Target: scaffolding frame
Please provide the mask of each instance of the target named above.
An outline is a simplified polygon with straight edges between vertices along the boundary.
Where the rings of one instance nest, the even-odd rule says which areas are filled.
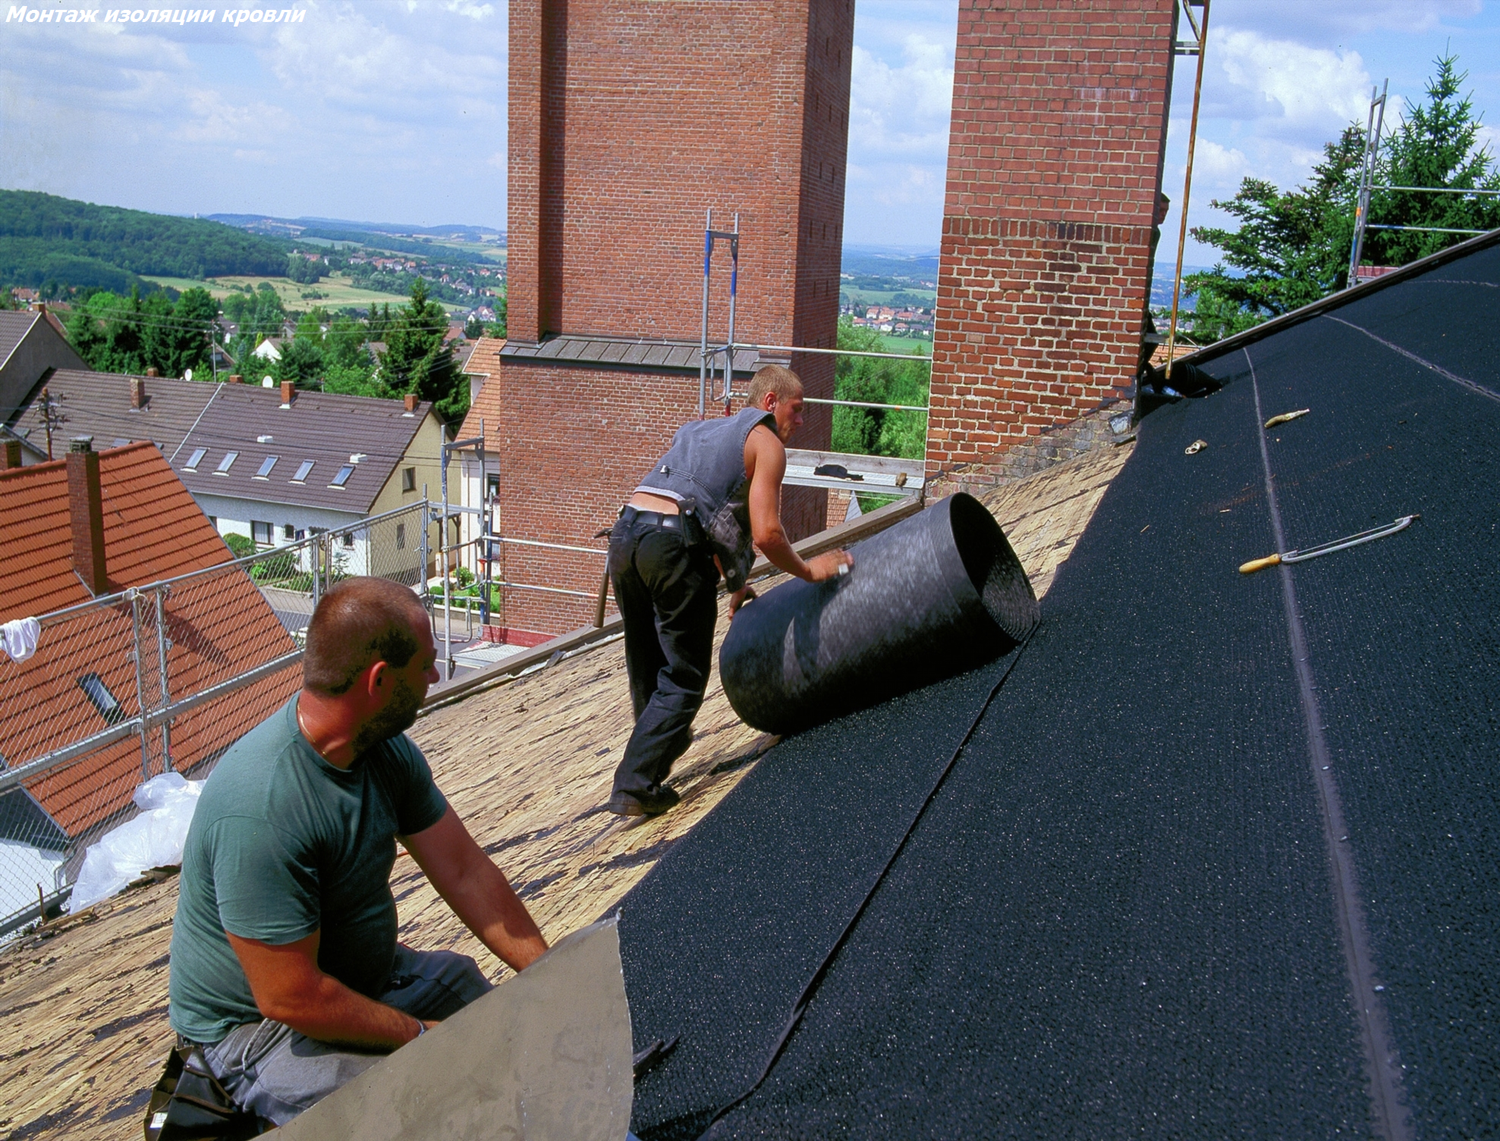
[[[1357,282],[1357,271],[1363,251],[1364,235],[1367,227],[1369,202],[1379,150],[1389,82],[1387,77],[1377,97],[1373,86],[1365,136],[1365,146],[1360,179],[1346,288],[1353,287]]]
[[[713,379],[712,359],[709,353],[708,334],[710,302],[710,287],[713,252],[718,241],[726,241],[729,245],[731,261],[729,295],[727,340],[723,381],[723,399],[726,416],[729,411],[731,399],[736,310],[739,245],[739,213],[734,214],[734,229],[730,231],[715,231],[712,225],[712,207],[707,207],[705,216],[702,309],[700,348],[698,417],[701,421],[706,415],[706,397]]]

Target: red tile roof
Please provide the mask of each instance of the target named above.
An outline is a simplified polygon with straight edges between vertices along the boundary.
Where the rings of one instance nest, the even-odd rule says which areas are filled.
[[[0,755],[12,767],[108,727],[79,684],[82,675],[96,673],[130,717],[139,712],[131,607],[124,600],[43,629],[36,655],[24,663],[0,662]],[[233,558],[221,538],[153,444],[136,444],[100,453],[106,563],[110,589],[115,592],[225,563]],[[168,690],[174,699],[193,694],[292,650],[296,647],[248,575],[235,569],[175,585],[165,602]],[[91,599],[72,567],[70,519],[65,460],[0,472],[0,606],[0,620],[47,614]],[[141,741],[136,735],[44,776],[29,789],[67,834],[76,835],[122,809],[142,777]],[[300,684],[300,670],[290,669],[175,718],[169,731],[175,767],[185,771],[212,757],[288,698]],[[149,708],[158,705],[153,618],[141,664]]]
[[[504,338],[483,337],[476,342],[473,351],[463,369],[466,375],[484,377],[484,381],[465,418],[459,437],[465,439],[475,437],[479,431],[479,422],[482,417],[493,432],[500,422],[500,388],[499,384],[500,352],[507,342]]]

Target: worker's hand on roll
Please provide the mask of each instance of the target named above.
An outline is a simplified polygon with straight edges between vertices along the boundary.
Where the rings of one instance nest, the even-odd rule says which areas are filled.
[[[853,556],[846,551],[840,549],[825,553],[807,561],[806,565],[809,572],[807,580],[816,583],[847,574],[854,564]]]
[[[731,593],[729,600],[729,617],[732,619],[741,607],[747,602],[756,599],[757,593],[748,585]]]

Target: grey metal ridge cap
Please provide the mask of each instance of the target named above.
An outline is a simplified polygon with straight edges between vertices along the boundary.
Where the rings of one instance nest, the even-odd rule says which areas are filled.
[[[1200,364],[1217,358],[1225,353],[1239,349],[1266,337],[1381,290],[1420,276],[1428,270],[1500,242],[1500,229],[1496,229],[1440,251],[1352,287],[1341,290],[1289,312],[1270,319],[1245,331],[1202,347],[1192,353],[1176,357],[1173,363]]]

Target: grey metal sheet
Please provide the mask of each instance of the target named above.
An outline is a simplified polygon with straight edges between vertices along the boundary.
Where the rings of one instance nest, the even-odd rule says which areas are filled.
[[[627,1133],[633,1101],[631,1023],[624,987],[615,917],[569,935],[529,968],[371,1068],[270,1136],[282,1141],[486,1141],[523,1138],[530,1141],[621,1141]]]

